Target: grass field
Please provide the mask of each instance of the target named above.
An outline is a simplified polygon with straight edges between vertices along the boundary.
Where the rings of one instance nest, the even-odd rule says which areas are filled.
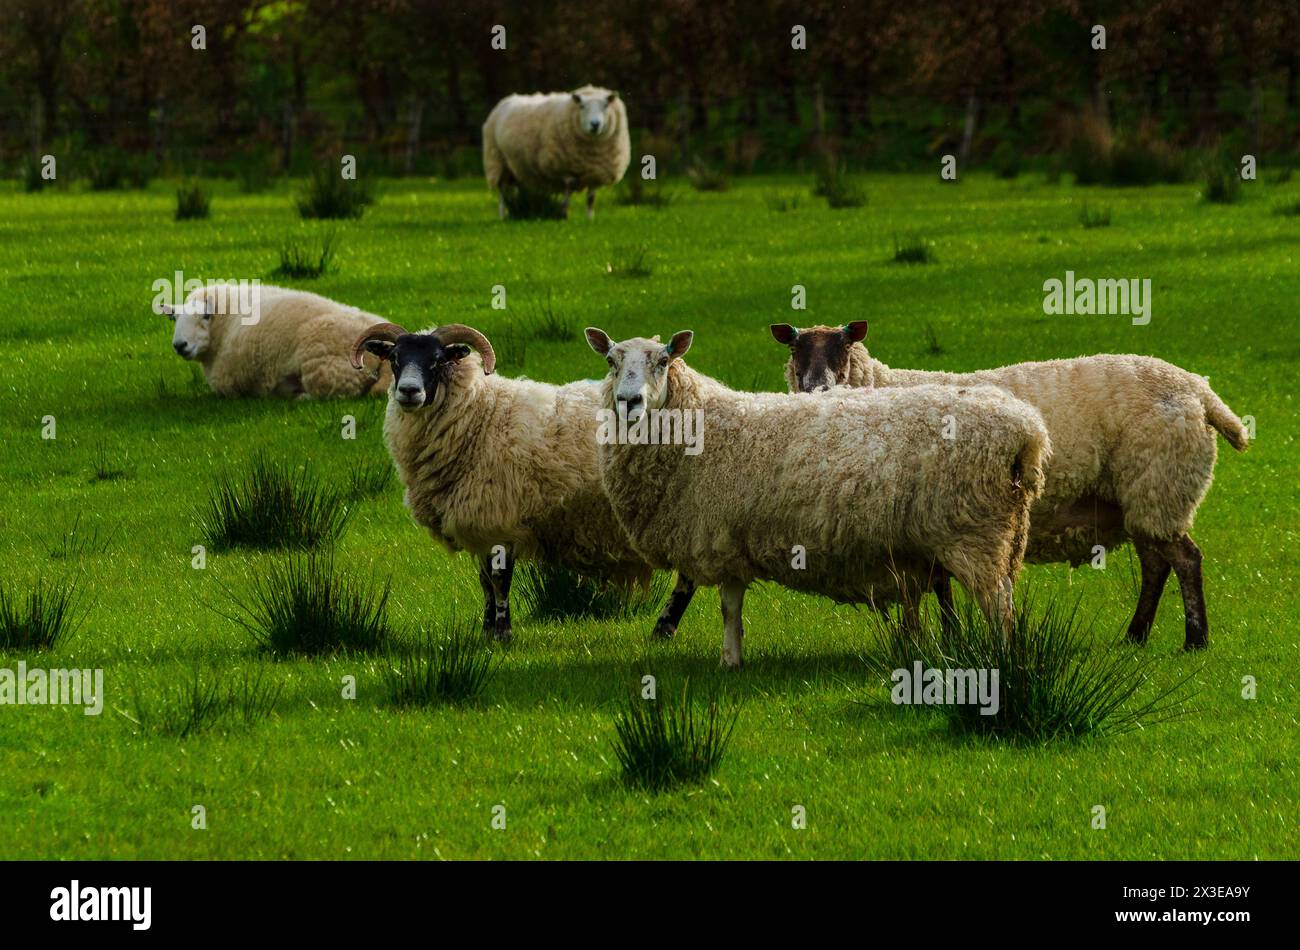
[[[503,371],[558,382],[604,374],[580,328],[598,324],[617,338],[695,329],[691,364],[739,388],[781,389],[784,351],[769,338],[767,324],[871,321],[870,351],[891,365],[957,369],[1101,352],[1153,353],[1203,375],[1238,414],[1255,416],[1258,440],[1241,456],[1221,442],[1217,478],[1193,532],[1204,552],[1212,648],[1184,656],[1181,601],[1171,578],[1148,649],[1158,658],[1157,679],[1192,675],[1191,715],[1117,738],[1032,748],[953,738],[940,715],[896,708],[864,670],[865,612],[766,586],[750,591],[745,671],[720,673],[721,624],[716,591],[700,591],[674,642],[650,642],[652,618],[580,623],[515,621],[515,640],[476,706],[420,711],[387,706],[379,657],[268,660],[223,612],[278,555],[212,552],[203,571],[190,567],[199,508],[219,472],[241,470],[259,450],[343,481],[355,466],[383,458],[382,401],[327,403],[219,400],[170,349],[170,324],[150,311],[152,281],[169,276],[269,279],[285,239],[326,229],[299,223],[287,188],[251,196],[217,183],[209,221],[173,222],[174,186],[159,182],[143,193],[0,192],[0,474],[0,579],[25,591],[38,578],[78,577],[88,615],[79,632],[49,655],[0,655],[0,666],[104,667],[106,710],[96,718],[62,707],[0,706],[0,837],[10,858],[1279,858],[1300,852],[1300,689],[1296,686],[1300,562],[1295,381],[1300,373],[1300,219],[1272,213],[1300,198],[1300,184],[1250,184],[1240,205],[1202,204],[1193,185],[1117,190],[978,178],[943,185],[936,177],[865,176],[866,207],[834,211],[808,196],[808,179],[744,179],[722,194],[680,189],[668,208],[619,207],[604,194],[595,221],[500,223],[482,182],[386,181],[364,219],[339,226],[336,271],[300,285],[415,327],[455,321],[478,326],[503,349]],[[623,788],[611,746],[615,709],[649,668],[664,685],[724,683],[743,704],[729,751],[710,782],[657,796]],[[393,579],[392,613],[411,635],[479,614],[482,600],[471,560],[447,556],[408,518],[395,479],[381,497],[359,502],[336,549],[336,563],[359,576]],[[178,739],[137,733],[128,719],[134,696],[156,697],[197,670],[230,680],[258,672],[284,690],[274,715],[257,725]],[[1102,570],[1028,566],[1021,582],[1036,594],[1079,598],[1100,639],[1120,634],[1135,602],[1135,559],[1125,549]],[[1154,299],[1149,326],[1118,316],[1044,316],[1042,283],[1069,270],[1090,277],[1151,277]],[[517,342],[548,297],[567,338]],[[893,264],[894,240],[915,235],[933,242],[932,264]],[[50,556],[80,514],[79,535],[99,530],[94,551]],[[1083,228],[1083,202],[1113,211],[1110,227]],[[614,277],[608,266],[641,256],[650,275]],[[768,198],[798,193],[797,209],[777,212]],[[807,312],[791,312],[793,285],[807,288]],[[793,806],[807,808],[807,829],[791,829]],[[340,437],[345,414],[357,418],[356,440]],[[206,809],[207,829],[192,829],[192,806]],[[1242,699],[1244,676],[1258,680],[1257,698]],[[1106,807],[1106,829],[1092,828],[1093,806]],[[491,827],[495,805],[506,806],[506,829]],[[43,417],[53,415],[58,437],[42,439]],[[356,699],[343,698],[343,677],[356,676]],[[505,287],[507,309],[492,309],[495,286]]]

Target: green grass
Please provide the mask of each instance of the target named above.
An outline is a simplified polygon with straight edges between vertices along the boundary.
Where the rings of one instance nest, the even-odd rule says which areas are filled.
[[[384,459],[382,399],[328,403],[217,399],[170,350],[171,324],[150,314],[150,282],[161,277],[264,277],[281,244],[300,230],[288,183],[244,195],[236,182],[205,182],[221,214],[173,227],[176,182],[156,181],[144,190],[89,194],[82,183],[27,196],[16,179],[0,183],[0,359],[4,368],[0,435],[0,575],[18,592],[66,565],[48,551],[97,529],[112,542],[69,553],[88,616],[76,633],[39,656],[46,666],[105,669],[105,713],[96,718],[48,707],[0,707],[0,830],[10,858],[737,858],[1293,858],[1300,787],[1295,666],[1300,642],[1300,443],[1296,433],[1298,222],[1271,209],[1300,200],[1300,183],[1258,184],[1264,198],[1227,207],[1199,202],[1200,182],[1119,189],[1046,185],[1031,171],[1008,183],[975,171],[952,189],[933,176],[860,175],[871,204],[851,214],[808,200],[793,214],[772,214],[765,196],[807,190],[808,175],[737,178],[720,194],[677,185],[677,200],[662,210],[602,201],[595,220],[498,222],[495,198],[480,181],[385,181],[383,202],[339,227],[349,264],[314,281],[312,289],[411,327],[466,321],[493,339],[551,289],[556,311],[621,338],[695,329],[690,363],[734,386],[781,390],[785,350],[770,340],[769,321],[836,324],[868,318],[872,352],[891,365],[966,370],[1014,361],[1104,352],[1152,353],[1203,375],[1238,413],[1256,416],[1258,438],[1244,456],[1222,446],[1214,485],[1197,518],[1212,634],[1208,652],[1185,656],[1177,584],[1170,580],[1151,637],[1152,689],[1191,677],[1188,715],[1109,739],[1024,747],[953,735],[943,715],[896,710],[858,658],[869,640],[865,611],[761,584],[746,597],[746,669],[734,675],[717,670],[722,635],[717,592],[701,590],[671,642],[650,641],[653,618],[537,621],[516,610],[513,642],[477,704],[403,712],[387,701],[388,653],[265,656],[230,614],[228,594],[245,600],[285,555],[236,547],[192,566],[203,537],[194,518],[224,472],[242,473],[260,452],[301,466],[345,492],[351,471]],[[396,484],[357,505],[332,549],[337,571],[392,580],[387,612],[398,630],[437,630],[483,609],[475,564],[449,554],[409,519]],[[649,670],[665,685],[723,688],[744,705],[721,765],[705,783],[652,796],[623,786],[611,744],[616,710]],[[247,731],[226,720],[181,740],[132,725],[133,697],[189,678],[197,665],[237,682],[260,669],[281,689],[273,712]],[[1107,570],[1030,565],[1023,576],[1041,596],[1078,597],[1098,637],[1121,633],[1134,603],[1131,551],[1110,552]],[[1069,270],[1086,277],[1151,277],[1155,299],[1149,326],[1121,317],[1045,316],[1042,283]],[[526,354],[526,375],[554,383],[601,376],[606,366],[576,334],[570,342],[535,341]],[[603,280],[612,246],[651,246],[655,272],[648,280]],[[904,268],[888,259],[894,234],[943,238],[934,263]],[[1114,210],[1112,227],[1085,231],[1076,221],[1082,201]],[[100,445],[131,478],[92,480]],[[794,283],[808,288],[808,311],[785,318]],[[492,310],[490,287],[508,288],[510,310]],[[208,831],[190,830],[192,805],[208,809]],[[356,416],[356,440],[339,438],[342,415]],[[1108,829],[1090,829],[1091,808],[1106,806]],[[507,831],[490,827],[495,804],[507,807]],[[57,439],[40,438],[44,416],[57,417]],[[791,828],[793,806],[807,809],[807,829]],[[929,323],[944,352],[930,353]]]

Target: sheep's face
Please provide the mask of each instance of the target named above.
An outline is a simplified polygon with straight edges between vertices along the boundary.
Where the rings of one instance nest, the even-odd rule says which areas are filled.
[[[787,324],[775,324],[769,327],[775,340],[789,347],[790,357],[786,367],[786,375],[792,391],[803,392],[825,391],[840,385],[846,385],[849,379],[851,347],[865,337],[867,330],[867,321],[857,321],[841,327],[821,326],[799,330]]]
[[[460,361],[470,354],[472,348],[463,344],[444,345],[432,334],[402,334],[394,341],[377,339],[366,341],[366,350],[389,361],[392,369],[393,382],[390,391],[391,398],[402,411],[413,412],[436,406],[445,400],[448,385],[458,368]]]
[[[188,360],[199,360],[207,351],[209,346],[212,316],[211,311],[206,301],[200,298],[188,301],[178,308],[165,310],[166,314],[175,323],[172,343],[174,351],[182,358]]]
[[[612,132],[615,127],[615,114],[612,106],[617,97],[617,92],[592,94],[574,91],[571,95],[576,124],[580,133],[592,136],[601,136]]]
[[[606,357],[609,368],[608,378],[612,378],[613,409],[625,415],[629,423],[635,423],[648,411],[662,409],[668,397],[668,372],[670,364],[687,353],[693,338],[693,331],[680,331],[665,345],[657,338],[634,338],[615,344],[603,330],[588,328],[585,334],[594,351]]]

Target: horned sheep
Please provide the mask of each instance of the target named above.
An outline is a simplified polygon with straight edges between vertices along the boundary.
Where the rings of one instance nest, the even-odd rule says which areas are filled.
[[[222,396],[280,396],[310,399],[383,394],[390,383],[386,365],[372,356],[359,368],[350,364],[351,342],[368,327],[386,322],[382,318],[311,293],[272,286],[212,283],[194,290],[180,307],[161,306],[161,311],[174,321],[173,348],[179,357],[198,363],[213,391]]]
[[[388,322],[370,328],[356,340],[352,349],[354,364],[369,352],[389,363],[393,379],[384,427],[385,440],[405,488],[405,501],[415,520],[451,551],[467,551],[477,559],[485,604],[484,634],[506,642],[511,638],[509,594],[516,559],[540,560],[624,584],[647,581],[651,571],[622,535],[601,485],[595,452],[599,385],[591,380],[560,386],[494,375],[495,353],[485,335],[457,323],[415,334]],[[675,593],[656,626],[658,636],[671,636],[686,605]]]
[[[626,108],[617,93],[603,88],[587,85],[572,92],[507,96],[495,106],[482,127],[484,172],[489,186],[499,193],[499,217],[506,218],[506,191],[515,186],[542,193],[564,192],[563,206],[566,217],[571,192],[587,189],[587,217],[594,217],[595,189],[620,182],[631,160]]]
[[[936,568],[952,573],[969,590],[992,622],[1010,621],[1012,587],[1021,565],[1030,505],[1041,489],[1043,464],[1051,447],[1038,411],[992,387],[925,387],[884,391],[870,399],[847,395],[798,395],[736,392],[684,365],[694,334],[680,331],[667,345],[642,337],[615,344],[602,329],[587,328],[588,342],[610,365],[602,390],[602,406],[626,420],[628,437],[600,440],[601,477],[615,514],[635,549],[654,567],[673,567],[699,583],[720,586],[725,628],[722,665],[733,668],[742,665],[742,602],[748,584],[762,579],[847,602],[887,603],[925,588]],[[697,455],[635,431],[639,420],[661,413],[697,414],[705,423],[704,445]]]
[[[1197,509],[1211,486],[1216,456],[1215,429],[1239,452],[1248,448],[1247,428],[1201,377],[1157,358],[1135,355],[1103,355],[1016,364],[966,374],[892,368],[871,357],[863,343],[868,323],[858,320],[843,327],[821,326],[800,330],[784,323],[771,326],[773,337],[791,349],[785,372],[791,392],[819,390],[840,386],[876,391],[928,385],[997,386],[1040,409],[1054,445],[1044,492],[1033,507],[1027,561],[1082,563],[1095,557],[1096,549],[1109,550],[1131,539],[1141,563],[1141,588],[1127,636],[1136,643],[1146,642],[1170,569],[1177,574],[1184,604],[1186,650],[1206,646],[1209,632],[1203,589],[1201,552],[1189,535]]]

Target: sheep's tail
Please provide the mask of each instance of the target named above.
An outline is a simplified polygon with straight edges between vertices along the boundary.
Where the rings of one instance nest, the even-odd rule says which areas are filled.
[[[1051,456],[1051,445],[1048,433],[1044,425],[1040,422],[1025,433],[1024,441],[1014,460],[1012,468],[1012,480],[1026,495],[1031,505],[1041,494],[1045,486],[1044,470]]]
[[[1240,419],[1222,400],[1202,378],[1198,377],[1200,384],[1198,395],[1206,415],[1207,422],[1217,430],[1233,448],[1239,451],[1245,451],[1249,443],[1248,431]]]

